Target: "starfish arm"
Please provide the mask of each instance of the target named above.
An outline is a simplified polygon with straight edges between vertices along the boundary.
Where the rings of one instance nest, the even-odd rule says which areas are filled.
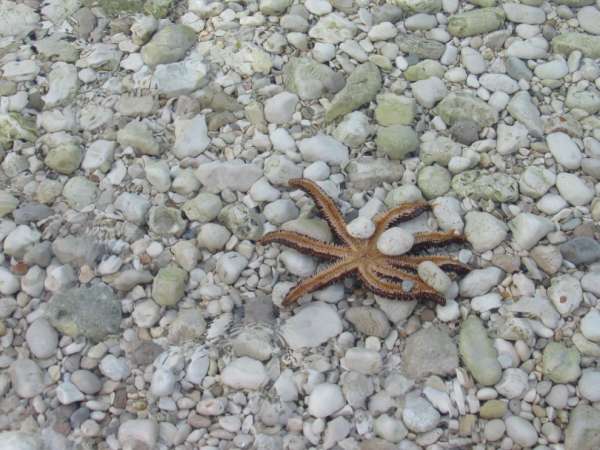
[[[456,230],[451,230],[447,232],[427,232],[415,233],[414,238],[413,251],[448,245],[454,243],[461,243],[465,241],[465,237]]]
[[[376,227],[375,235],[379,235],[389,227],[395,223],[408,221],[420,215],[424,212],[430,209],[430,204],[423,202],[416,202],[414,203],[408,203],[394,208],[388,211],[378,214],[374,219]]]
[[[423,282],[418,276],[390,267],[382,265],[367,266],[359,272],[361,278],[369,290],[384,297],[408,301],[417,300],[431,300],[441,305],[445,304],[445,298],[432,288]],[[412,288],[408,291],[405,290],[402,281],[407,281],[413,284]]]
[[[338,281],[339,280],[348,276],[356,270],[356,262],[341,261],[331,265],[325,269],[310,277],[303,280],[288,292],[282,304],[284,306],[288,306],[297,301],[304,295],[323,288]]]
[[[458,274],[466,274],[472,269],[467,265],[460,262],[455,258],[447,256],[435,255],[414,256],[406,255],[400,255],[398,256],[390,256],[385,258],[385,262],[395,267],[417,271],[418,266],[421,262],[430,261],[439,266],[442,270],[446,270],[454,272]]]
[[[343,258],[349,254],[344,248],[338,245],[322,241],[293,231],[280,230],[268,233],[258,240],[258,244],[265,245],[276,242],[282,244],[309,255],[329,259]]]
[[[352,246],[356,243],[356,239],[349,234],[346,228],[346,224],[344,218],[336,206],[332,199],[328,197],[316,183],[308,179],[301,179],[297,178],[288,180],[289,187],[299,188],[303,190],[312,197],[316,205],[331,228],[333,233],[340,239],[347,244]]]

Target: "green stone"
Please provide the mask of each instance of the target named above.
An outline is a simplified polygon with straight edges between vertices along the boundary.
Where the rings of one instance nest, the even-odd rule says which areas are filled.
[[[427,59],[438,60],[443,54],[445,50],[445,45],[435,40],[421,37],[414,34],[405,34],[401,33],[395,38],[395,42],[401,51],[409,55],[422,59]]]
[[[579,377],[581,373],[580,363],[582,359],[579,352],[575,347],[567,348],[564,344],[556,342],[551,342],[544,348],[542,359],[542,371],[545,377],[556,383],[570,383],[576,381]]]
[[[442,7],[442,0],[388,0],[389,3],[393,3],[400,7],[405,11],[412,13],[436,13],[441,11]]]
[[[415,81],[427,79],[434,76],[442,79],[444,75],[445,71],[444,67],[437,61],[431,60],[424,60],[407,68],[404,72],[404,77],[409,81],[413,82]]]
[[[116,298],[111,288],[105,285],[96,285],[91,287],[81,288],[73,288],[54,294],[47,306],[47,315],[51,324],[62,333],[74,337],[82,335],[96,341],[101,341],[107,336],[119,332],[122,314],[120,301]]]
[[[377,136],[375,141],[378,151],[389,156],[390,159],[401,160],[405,158],[408,154],[417,150],[419,145],[419,140],[417,134],[411,127],[403,125],[393,125],[386,127],[380,127],[377,132]]]
[[[496,0],[468,0],[469,3],[476,5],[483,8],[491,7],[496,6]]]
[[[34,142],[37,138],[37,130],[35,125],[35,121],[15,112],[12,112],[7,114],[0,114],[0,148],[10,148],[15,140],[22,140],[30,142]]]
[[[450,188],[451,176],[449,171],[444,167],[437,165],[423,167],[418,173],[417,178],[417,185],[427,199],[433,199],[444,195]]]
[[[382,79],[379,70],[375,64],[370,62],[359,65],[348,78],[345,87],[339,92],[335,96],[325,114],[325,122],[331,122],[337,118],[355,110],[374,99],[381,88],[382,84]]]
[[[480,413],[481,418],[489,420],[491,419],[502,418],[506,413],[508,408],[506,402],[497,399],[493,399],[487,401],[481,406]]]
[[[173,306],[183,297],[187,280],[187,273],[175,264],[171,264],[160,269],[153,282],[152,291],[152,297],[159,305],[166,306]]]
[[[98,0],[97,3],[104,11],[107,15],[112,16],[117,16],[122,13],[141,13],[143,10],[144,0]],[[89,2],[91,5],[95,2]]]
[[[319,98],[326,94],[334,93],[340,90],[344,85],[345,81],[341,73],[336,73],[327,65],[318,63],[310,58],[291,58],[284,68],[283,73],[283,79],[284,85],[288,91],[295,93],[303,100],[311,100]]]
[[[490,200],[497,202],[513,202],[518,200],[519,196],[518,182],[510,176],[502,173],[487,174],[478,170],[472,170],[463,172],[455,176],[452,180],[452,189],[461,197],[468,197],[477,200],[481,199]]]
[[[476,121],[482,128],[491,126],[498,122],[498,111],[479,98],[467,92],[454,92],[447,95],[437,106],[434,111],[438,115],[443,119],[446,124],[451,126],[458,121],[468,119]]]
[[[565,450],[597,450],[600,446],[600,410],[597,409],[587,404],[580,402],[571,413],[569,418],[568,425],[565,432]]]
[[[142,48],[141,53],[144,62],[150,66],[155,66],[159,64],[167,64],[176,62],[181,60],[189,49],[193,46],[197,39],[196,32],[190,27],[183,25],[168,25],[157,32],[147,44]]]
[[[496,384],[500,379],[502,374],[502,370],[497,358],[497,352],[482,322],[478,317],[472,315],[462,322],[459,333],[459,352],[461,357],[467,368],[476,381],[486,386],[490,386]]]
[[[53,148],[49,151],[44,161],[47,166],[53,170],[62,174],[68,175],[74,172],[79,168],[82,158],[82,152],[80,146],[75,143],[65,143]]]
[[[1,218],[15,210],[19,203],[18,199],[8,192],[4,190],[0,190],[0,218]]]
[[[145,12],[157,18],[158,19],[165,18],[168,14],[173,4],[173,0],[147,0],[144,9]]]
[[[375,110],[375,118],[379,124],[383,126],[398,125],[408,125],[413,122],[416,114],[416,104],[415,99],[390,93],[377,95],[377,106]]]
[[[600,36],[594,36],[589,34],[576,32],[566,32],[568,33],[563,33],[553,38],[551,43],[553,52],[561,54],[567,55],[576,50],[580,50],[585,57],[596,59],[600,57]]]
[[[500,8],[483,8],[452,15],[449,19],[447,28],[449,33],[458,37],[465,37],[488,33],[500,29],[504,23],[505,17],[504,11]]]

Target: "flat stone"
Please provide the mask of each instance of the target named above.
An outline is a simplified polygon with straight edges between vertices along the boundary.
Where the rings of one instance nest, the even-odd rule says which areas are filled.
[[[415,379],[420,379],[430,375],[437,375],[444,376],[452,374],[458,366],[458,356],[457,347],[453,340],[444,329],[437,327],[431,327],[426,329],[422,329],[410,335],[406,341],[406,345],[402,357],[404,369],[408,375]]]
[[[484,385],[489,386],[496,384],[500,379],[502,374],[502,370],[497,358],[497,352],[493,345],[481,320],[475,316],[469,316],[461,325],[459,336],[459,351],[462,359],[469,371],[478,382]]]
[[[317,347],[331,338],[337,336],[342,330],[342,323],[336,311],[330,306],[324,303],[318,302],[309,304],[284,323],[282,327],[282,336],[291,348],[297,349],[308,347]]]

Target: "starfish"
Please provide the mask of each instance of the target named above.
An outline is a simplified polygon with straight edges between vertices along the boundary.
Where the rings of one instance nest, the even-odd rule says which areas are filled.
[[[371,237],[363,239],[352,236],[348,231],[342,214],[336,207],[334,201],[326,195],[316,183],[307,179],[291,179],[288,183],[290,187],[301,189],[311,196],[337,239],[338,243],[330,243],[293,231],[279,230],[268,233],[258,240],[258,244],[280,243],[299,251],[310,255],[333,261],[329,266],[314,275],[303,280],[288,292],[283,302],[283,306],[288,306],[297,301],[306,294],[323,288],[344,278],[357,275],[368,290],[383,297],[401,300],[431,300],[441,305],[445,304],[445,297],[420,279],[416,272],[419,264],[424,261],[435,262],[441,269],[461,274],[469,273],[470,268],[451,257],[438,255],[409,255],[405,254],[394,256],[385,255],[377,249],[377,242],[382,233],[391,226],[415,218],[429,209],[430,205],[425,202],[406,203],[378,215],[374,218],[375,230]],[[414,234],[414,243],[410,252],[441,246],[464,241],[464,236],[454,230],[446,232],[422,232]]]

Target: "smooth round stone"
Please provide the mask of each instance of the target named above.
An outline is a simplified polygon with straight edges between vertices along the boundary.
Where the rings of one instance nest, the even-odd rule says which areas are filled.
[[[579,392],[583,397],[591,402],[596,402],[600,401],[600,371],[596,370],[587,370],[583,372],[583,373],[579,381],[578,386]]]
[[[290,121],[294,112],[299,99],[296,95],[289,92],[281,92],[266,100],[264,108],[264,114],[267,121],[271,123],[279,124],[283,124]]]
[[[58,334],[56,331],[45,318],[40,318],[30,325],[26,333],[26,340],[29,347],[34,356],[41,359],[49,358],[55,354],[58,344]]]
[[[384,414],[375,419],[373,426],[373,430],[376,435],[390,442],[397,443],[403,440],[408,433],[408,431],[402,422],[399,420],[386,414]]]
[[[559,384],[552,387],[550,391],[546,397],[546,402],[551,406],[559,410],[566,408],[568,400],[569,395],[569,391],[566,385],[562,384]]]
[[[118,442],[125,448],[135,448],[139,447],[144,448],[154,448],[158,440],[159,432],[159,425],[154,420],[148,419],[133,419],[121,423],[118,432]]]
[[[467,239],[475,251],[481,253],[496,248],[506,237],[508,232],[508,228],[505,223],[488,212],[471,211],[465,215],[466,224],[464,232]]]
[[[366,239],[370,238],[373,234],[375,230],[375,226],[374,222],[370,219],[363,216],[359,216],[350,222],[347,226],[347,231],[354,237],[361,239]]]
[[[600,11],[597,7],[591,6],[586,6],[578,10],[577,14],[577,18],[580,26],[586,32],[591,34],[600,35]]]
[[[29,359],[17,359],[12,363],[10,371],[14,391],[19,397],[27,399],[32,398],[40,394],[43,390],[45,386],[42,372],[36,363]]]
[[[102,387],[102,380],[96,375],[92,372],[88,370],[76,370],[71,376],[71,382],[83,393],[92,395],[98,393]]]
[[[501,439],[504,435],[506,428],[504,422],[500,419],[494,419],[487,422],[485,426],[484,433],[486,439],[493,442]]]
[[[437,165],[427,166],[420,170],[417,176],[417,184],[426,198],[431,199],[442,196],[450,189],[451,179],[450,172],[445,168],[436,164]]]
[[[448,275],[438,266],[434,263],[430,261],[425,261],[420,263],[417,269],[417,273],[422,280],[438,292],[444,295],[449,291],[452,281]]]
[[[558,163],[567,169],[574,170],[579,168],[583,155],[576,143],[572,140],[570,136],[562,132],[550,133],[546,138],[547,145],[551,153]]]
[[[586,314],[583,318],[580,323],[580,328],[583,335],[588,339],[594,342],[600,342],[600,313],[597,309],[593,309]]]
[[[308,412],[313,416],[319,418],[323,418],[331,415],[342,408],[346,403],[341,389],[338,385],[330,383],[321,383],[314,387],[308,399]]]
[[[445,305],[436,305],[436,315],[439,320],[443,322],[450,322],[456,320],[460,317],[460,308],[458,303],[454,300],[447,300]]]
[[[540,64],[535,67],[534,71],[535,75],[542,79],[557,80],[562,78],[567,75],[569,71],[568,66],[566,61],[562,59],[558,59],[546,63]]]
[[[584,180],[576,175],[568,173],[559,173],[556,179],[556,187],[563,198],[573,206],[585,206],[594,198],[595,194],[594,188],[586,183]]]
[[[414,243],[414,236],[409,232],[399,227],[392,227],[380,235],[377,242],[377,249],[383,254],[391,256],[401,255],[407,253],[412,247]]]
[[[438,424],[441,417],[438,411],[424,398],[412,396],[407,396],[406,400],[405,407],[402,413],[402,419],[408,429],[417,433],[422,433],[433,430]]]
[[[528,377],[527,373],[520,369],[514,368],[507,368],[504,372],[501,380],[495,387],[498,393],[508,399],[519,398],[524,394],[528,387]]]
[[[221,377],[223,384],[236,389],[249,389],[253,390],[258,389],[267,382],[268,376],[264,366],[261,362],[248,357],[242,357],[234,360],[227,365],[221,373]]]
[[[526,420],[518,416],[511,416],[505,419],[506,429],[508,436],[512,438],[515,443],[524,447],[531,447],[537,443],[538,435],[533,425]]]
[[[150,390],[153,395],[157,397],[161,397],[171,395],[174,391],[177,380],[173,372],[169,370],[162,368],[158,368],[153,374],[151,383]]]
[[[560,195],[554,194],[547,194],[538,200],[536,205],[540,211],[544,213],[549,215],[553,215],[557,213],[568,206],[568,203]]]

